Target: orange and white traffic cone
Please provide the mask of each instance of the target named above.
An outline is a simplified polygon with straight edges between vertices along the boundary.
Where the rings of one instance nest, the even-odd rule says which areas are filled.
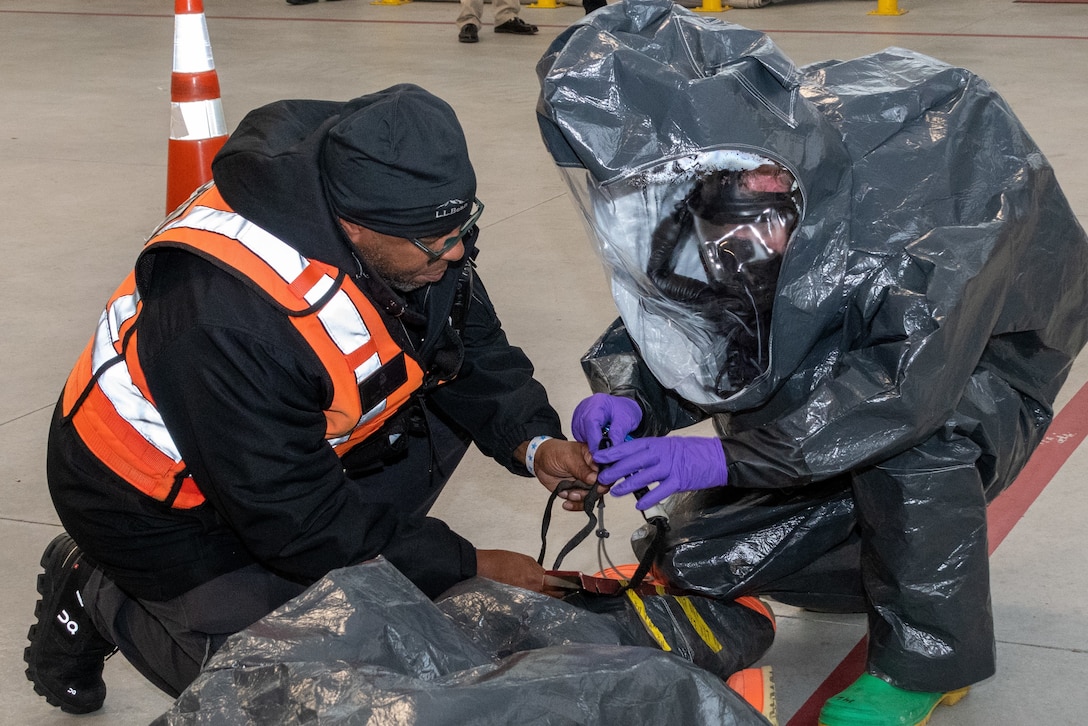
[[[195,189],[211,179],[211,161],[227,139],[218,78],[214,64],[202,0],[175,0],[175,21],[173,63],[171,82],[171,113],[167,171],[166,212],[171,212],[188,198]]]

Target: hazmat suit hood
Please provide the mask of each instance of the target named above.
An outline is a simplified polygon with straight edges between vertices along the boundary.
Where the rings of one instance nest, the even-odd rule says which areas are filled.
[[[545,144],[566,176],[605,264],[619,311],[655,377],[686,399],[706,407],[750,406],[765,400],[818,338],[841,300],[850,168],[848,153],[837,132],[802,93],[802,76],[792,62],[764,34],[689,13],[673,12],[671,6],[661,2],[629,2],[601,9],[557,38],[538,65],[542,89],[538,116]],[[775,325],[788,324],[788,330],[753,332],[762,342],[759,360],[740,381],[730,361],[732,334],[723,335],[714,310],[729,306],[706,295],[698,306],[669,292],[661,274],[654,274],[655,234],[700,181],[716,171],[750,169],[767,162],[782,166],[794,177],[800,222],[794,227],[779,275],[801,289],[795,296],[776,295],[774,307],[794,306],[791,316],[776,316]],[[690,243],[678,242],[670,265],[685,280],[706,280]],[[768,346],[767,336],[798,339],[794,347]]]
[[[800,485],[887,458],[964,421],[982,451],[983,478],[1003,485],[1039,439],[1052,415],[1050,406],[1086,336],[1088,244],[1044,156],[997,93],[975,74],[908,50],[893,48],[861,58],[796,67],[763,33],[695,14],[666,0],[625,0],[596,11],[557,37],[537,65],[541,88],[537,112],[543,140],[567,183],[605,267],[621,320],[583,360],[593,389],[634,395],[646,412],[640,435],[656,435],[713,415],[730,463],[730,481],[754,487]],[[646,275],[653,233],[703,174],[745,164],[749,154],[781,164],[796,178],[800,216],[781,261],[770,324],[767,361],[751,381],[723,381],[720,365],[725,360],[704,315],[668,296]],[[632,360],[608,348],[622,338],[635,355]],[[1012,431],[1008,417],[1030,423]],[[697,260],[685,272],[697,276]]]

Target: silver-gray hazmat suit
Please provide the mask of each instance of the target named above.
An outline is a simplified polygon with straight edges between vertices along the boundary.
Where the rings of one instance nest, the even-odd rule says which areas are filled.
[[[666,0],[626,0],[593,13],[558,36],[541,60],[538,117],[544,142],[568,184],[607,272],[620,317],[582,361],[594,390],[633,397],[645,412],[638,436],[658,436],[712,417],[729,461],[729,486],[672,497],[670,542],[658,568],[679,584],[723,597],[768,591],[802,603],[859,604],[869,612],[869,671],[907,689],[944,692],[987,678],[995,669],[986,533],[986,504],[1011,483],[1048,428],[1056,395],[1088,334],[1088,242],[1043,155],[997,92],[971,72],[898,47],[849,61],[829,61],[798,68],[763,33],[695,14]],[[681,224],[695,187],[716,174],[749,170],[769,163],[790,172],[798,216],[777,271],[768,325],[739,367],[729,336],[743,327],[713,304],[714,276],[698,250],[707,237]]]

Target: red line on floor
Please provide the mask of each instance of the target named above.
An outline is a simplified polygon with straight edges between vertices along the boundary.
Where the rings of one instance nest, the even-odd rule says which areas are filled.
[[[770,35],[796,34],[847,35],[865,35],[907,37],[924,37],[1037,40],[1053,41],[1058,40],[1088,41],[1088,36],[1074,35],[1037,35],[982,33],[944,33],[913,31],[909,32],[853,30],[768,29],[752,27]],[[219,15],[205,12],[207,20],[226,20],[296,22],[313,22],[367,24],[448,25],[453,21],[386,19],[338,18],[316,17],[267,17]],[[159,13],[110,13],[87,11],[13,10],[0,10],[0,14],[70,15],[96,17],[167,18],[174,15]],[[535,22],[539,27],[565,29],[569,24]],[[1088,0],[1062,0],[1066,2],[1088,2]]]
[[[1031,505],[1088,434],[1088,385],[1086,385],[1065,405],[1052,422],[1047,434],[1013,484],[988,507],[989,552],[993,553]]]
[[[1062,409],[1051,424],[1047,434],[1013,484],[988,507],[988,550],[993,553],[1088,434],[1088,385],[1084,385]],[[819,711],[825,701],[852,683],[864,671],[866,655],[866,641],[863,637],[788,722],[786,726],[811,726],[817,723]]]

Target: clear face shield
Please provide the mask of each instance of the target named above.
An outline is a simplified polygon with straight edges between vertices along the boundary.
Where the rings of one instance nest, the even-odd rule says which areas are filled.
[[[565,176],[584,214],[590,233],[609,277],[612,296],[632,339],[657,380],[686,399],[701,405],[719,404],[751,383],[769,367],[769,324],[782,260],[799,219],[802,195],[791,173],[766,157],[730,149],[720,149],[668,161],[620,181],[601,186],[572,168]]]
[[[708,172],[697,177],[688,193],[656,230],[646,272],[662,294],[690,309],[701,318],[714,340],[720,367],[716,383],[718,393],[725,396],[740,390],[768,368],[770,319],[782,259],[799,216],[798,192],[792,175],[783,168],[766,160],[755,167]],[[683,261],[696,254],[702,269],[699,274]]]

